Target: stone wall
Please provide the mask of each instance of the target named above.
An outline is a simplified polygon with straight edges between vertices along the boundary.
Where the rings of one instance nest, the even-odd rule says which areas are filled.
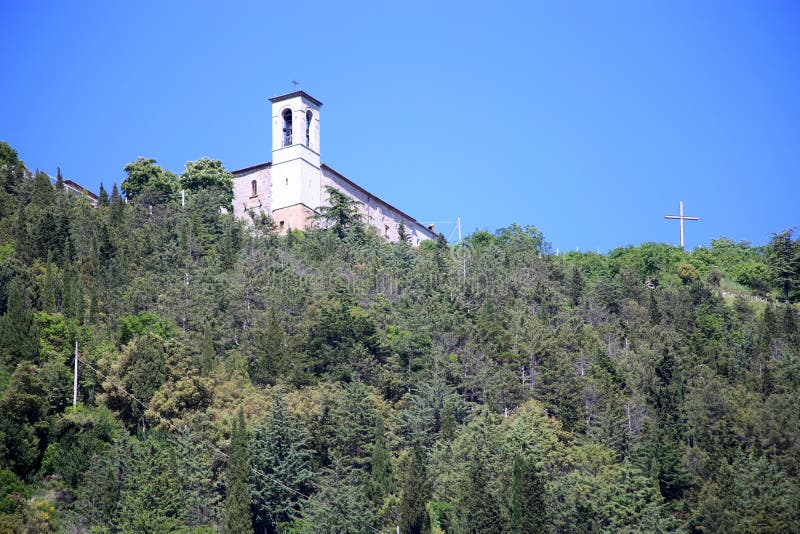
[[[251,210],[257,215],[262,212],[270,214],[271,200],[270,166],[259,166],[250,171],[245,170],[234,177],[233,190],[234,195],[233,202],[234,215],[238,218],[246,218],[247,211]],[[256,180],[257,193],[254,197],[252,194],[252,181]]]

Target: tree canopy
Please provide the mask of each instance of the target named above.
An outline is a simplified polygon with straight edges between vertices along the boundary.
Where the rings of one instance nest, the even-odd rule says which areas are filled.
[[[231,180],[220,162],[205,158],[188,164],[180,179],[143,157],[126,167],[125,204],[116,185],[97,207],[50,184],[48,176],[29,172],[11,148],[0,143],[0,532],[394,532],[466,533],[485,532],[794,532],[800,522],[800,321],[796,237],[790,229],[776,233],[765,248],[721,238],[691,252],[661,242],[622,247],[607,253],[554,253],[538,228],[520,225],[476,232],[456,246],[441,239],[417,247],[389,242],[366,228],[352,199],[333,189],[316,228],[279,235],[273,224],[236,220],[224,207]],[[79,347],[78,406],[71,407],[75,342]]]

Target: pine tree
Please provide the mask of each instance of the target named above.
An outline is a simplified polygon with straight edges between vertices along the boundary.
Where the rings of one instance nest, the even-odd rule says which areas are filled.
[[[797,285],[800,278],[800,246],[797,241],[792,240],[793,229],[788,229],[774,235],[766,248],[766,259],[771,270],[774,284],[782,291],[784,298],[788,300],[792,289]]]
[[[122,430],[106,452],[92,456],[84,479],[84,483],[78,490],[78,501],[75,507],[87,523],[95,527],[106,527],[110,532],[116,526],[122,505],[122,494],[126,487],[128,477],[131,473],[132,447],[128,433]]]
[[[6,365],[13,367],[20,361],[25,360],[35,361],[39,355],[39,329],[36,323],[33,311],[31,307],[29,293],[24,284],[19,278],[14,278],[9,285],[9,294],[6,312],[0,319],[0,361]]]
[[[494,430],[490,411],[484,407],[484,413],[478,417],[477,426],[466,451],[464,451],[466,463],[461,467],[463,474],[456,490],[454,521],[458,531],[487,534],[502,531],[504,526],[501,515],[501,507],[496,494],[491,487],[491,474],[496,471],[491,466],[490,452],[496,442],[491,438]]]
[[[187,431],[176,443],[178,451],[178,469],[183,490],[187,519],[187,523],[191,526],[206,525],[210,523],[219,499],[220,489],[220,484],[213,472],[211,450],[206,443],[202,442],[200,436],[191,431]]]
[[[301,495],[307,495],[311,490],[309,482],[313,476],[311,466],[312,452],[309,446],[310,438],[306,430],[296,418],[292,415],[281,394],[277,392],[273,398],[273,404],[265,425],[257,427],[250,442],[252,503],[254,525],[259,532],[275,533],[279,526],[292,520],[298,515]]]
[[[243,411],[240,407],[238,416],[233,425],[226,477],[227,493],[226,497],[223,530],[224,534],[241,534],[253,531],[250,513],[252,499],[250,485],[248,481],[250,462],[247,447],[247,440],[245,422]]]
[[[184,526],[185,510],[174,449],[167,443],[151,437],[134,447],[134,464],[121,497],[122,508],[120,518],[122,532],[170,533],[178,531]]]
[[[315,220],[321,221],[325,224],[340,238],[344,238],[351,228],[356,228],[360,229],[363,224],[358,209],[360,202],[349,197],[337,189],[327,185],[325,189],[328,195],[329,206],[323,206],[318,208],[318,214],[314,216]]]
[[[302,519],[295,522],[293,531],[311,534],[326,533],[350,533],[375,532],[373,515],[368,505],[361,479],[361,471],[347,466],[335,456],[330,467],[323,470],[320,477],[315,481],[318,489],[304,504]]]

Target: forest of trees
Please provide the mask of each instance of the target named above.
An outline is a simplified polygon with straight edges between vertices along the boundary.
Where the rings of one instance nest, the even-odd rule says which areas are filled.
[[[320,228],[280,235],[267,217],[238,222],[230,213],[231,177],[217,160],[190,162],[180,177],[141,157],[127,166],[119,187],[101,191],[98,207],[63,190],[62,178],[29,171],[10,146],[0,142],[0,532],[141,533],[346,533],[405,533],[658,532],[800,532],[800,243],[790,230],[776,231],[765,248],[722,238],[692,252],[658,242],[616,249],[608,253],[553,254],[543,235],[531,225],[476,232],[459,245],[440,239],[413,248],[403,242],[389,244],[361,223],[345,197],[320,212]],[[78,403],[71,405],[75,342],[80,352]]]

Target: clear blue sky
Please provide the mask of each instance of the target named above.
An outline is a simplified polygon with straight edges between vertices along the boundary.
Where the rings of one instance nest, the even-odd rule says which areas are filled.
[[[684,201],[687,214],[702,218],[687,225],[687,248],[703,245],[720,236],[764,245],[770,233],[800,224],[800,4],[794,1],[433,2],[202,2],[46,2],[2,0],[0,39],[4,59],[0,74],[0,138],[15,147],[28,166],[54,174],[59,165],[65,176],[94,189],[123,180],[123,166],[140,156],[155,158],[162,166],[179,174],[186,161],[206,156],[221,160],[231,170],[270,160],[269,97],[290,92],[292,80],[322,102],[321,143],[323,161],[423,222],[462,219],[465,231],[499,228],[514,223],[536,225],[556,248],[600,251],[648,241],[678,242],[678,223],[662,219]],[[453,225],[439,224],[451,236]]]

